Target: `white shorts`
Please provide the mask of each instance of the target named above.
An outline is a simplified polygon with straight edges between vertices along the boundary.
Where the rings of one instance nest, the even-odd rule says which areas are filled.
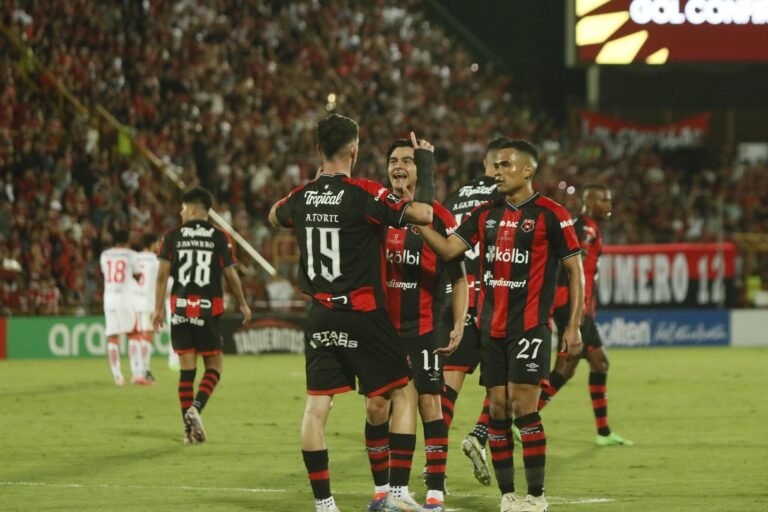
[[[132,309],[112,309],[110,310],[105,310],[105,332],[106,336],[110,336],[130,333],[134,331],[136,327],[136,320],[134,312]]]
[[[152,320],[153,312],[141,311],[136,312],[137,326],[137,331],[142,332],[153,331],[154,329],[152,324]]]

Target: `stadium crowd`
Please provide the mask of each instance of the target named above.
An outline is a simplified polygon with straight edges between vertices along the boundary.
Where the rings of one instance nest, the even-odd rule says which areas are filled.
[[[178,223],[178,190],[139,156],[132,136],[173,167],[186,185],[200,183],[216,193],[217,209],[268,259],[295,252],[290,241],[283,242],[264,220],[273,201],[316,173],[313,126],[331,110],[351,114],[361,122],[361,154],[355,171],[358,176],[385,181],[384,151],[392,140],[413,128],[436,145],[438,199],[481,172],[484,145],[498,134],[530,139],[543,150],[537,188],[575,210],[578,187],[585,182],[601,181],[615,190],[614,222],[605,226],[607,243],[635,243],[715,240],[717,233],[768,231],[768,168],[725,161],[694,173],[669,164],[651,147],[632,154],[611,154],[596,140],[571,139],[513,76],[475,62],[469,50],[424,16],[421,1],[396,2],[224,0],[201,2],[193,0],[95,3],[84,0],[0,0],[3,24],[33,50],[24,54],[3,43],[0,53],[0,191],[1,312],[8,314],[55,314],[61,309],[78,313],[100,310],[99,253],[110,244],[113,229],[130,228],[136,241],[144,230],[160,233]],[[263,301],[269,297],[263,277],[254,271],[243,282],[250,302]],[[92,112],[90,118],[76,112],[54,92],[56,78]],[[115,130],[92,114],[99,104],[130,128]],[[722,222],[715,205],[723,202]],[[280,268],[291,279],[290,264]]]

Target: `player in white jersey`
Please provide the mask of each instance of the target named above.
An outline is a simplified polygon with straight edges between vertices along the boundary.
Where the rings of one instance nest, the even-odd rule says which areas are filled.
[[[103,299],[105,319],[105,333],[108,339],[108,352],[110,367],[116,384],[121,387],[125,382],[120,368],[119,341],[119,335],[124,334],[130,335],[136,331],[136,323],[133,299],[133,295],[136,284],[135,275],[139,273],[136,264],[136,252],[129,247],[127,231],[119,230],[113,234],[114,247],[104,251],[100,257],[100,266],[104,279],[104,292]],[[133,354],[128,346],[132,372],[135,381],[141,376],[136,373],[138,366],[137,361],[139,353]]]
[[[134,293],[134,304],[137,322],[137,329],[139,337],[137,350],[139,351],[142,368],[138,371],[143,371],[143,376],[152,383],[155,379],[150,370],[150,362],[152,350],[153,333],[152,316],[155,306],[156,281],[159,267],[159,263],[156,253],[158,239],[156,235],[148,233],[142,236],[142,251],[136,255],[137,268],[140,275]]]

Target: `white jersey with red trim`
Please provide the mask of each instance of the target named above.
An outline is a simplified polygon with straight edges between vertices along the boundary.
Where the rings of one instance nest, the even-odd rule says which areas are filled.
[[[142,251],[136,255],[136,262],[138,271],[141,275],[137,281],[137,285],[134,291],[134,304],[136,312],[153,312],[155,306],[156,284],[159,267],[159,261],[157,256],[154,252],[146,251]]]
[[[103,302],[105,310],[127,309],[134,310],[133,293],[137,285],[134,275],[138,273],[136,261],[136,252],[129,248],[114,247],[106,250],[100,255],[100,266],[104,279],[104,287]]]

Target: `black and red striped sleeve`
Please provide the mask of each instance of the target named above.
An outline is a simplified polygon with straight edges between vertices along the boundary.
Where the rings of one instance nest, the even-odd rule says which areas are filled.
[[[278,202],[275,208],[276,217],[281,226],[288,228],[293,227],[293,218],[294,204],[297,198],[301,196],[301,190],[307,185],[302,185],[292,190],[289,194]]]
[[[457,236],[467,245],[468,249],[472,249],[479,240],[480,234],[480,227],[483,217],[484,219],[491,203],[485,203],[475,208],[474,208],[456,229],[453,234]]]
[[[216,249],[218,253],[221,268],[225,268],[237,264],[237,259],[235,253],[235,247],[231,238],[227,233],[220,229],[216,228],[218,235],[218,239],[216,245]]]
[[[574,221],[565,207],[551,200],[547,200],[546,209],[547,207],[547,236],[556,256],[561,260],[566,259],[581,253],[581,246],[574,225]]]
[[[170,231],[165,234],[158,248],[157,254],[158,258],[163,259],[169,261],[173,261],[173,235],[175,231]]]
[[[408,206],[408,202],[397,196],[389,189],[380,184],[370,180],[362,179],[345,178],[345,181],[354,185],[360,190],[360,196],[363,202],[363,207],[367,221],[372,224],[390,226],[399,228],[404,225],[404,215],[405,211]]]

